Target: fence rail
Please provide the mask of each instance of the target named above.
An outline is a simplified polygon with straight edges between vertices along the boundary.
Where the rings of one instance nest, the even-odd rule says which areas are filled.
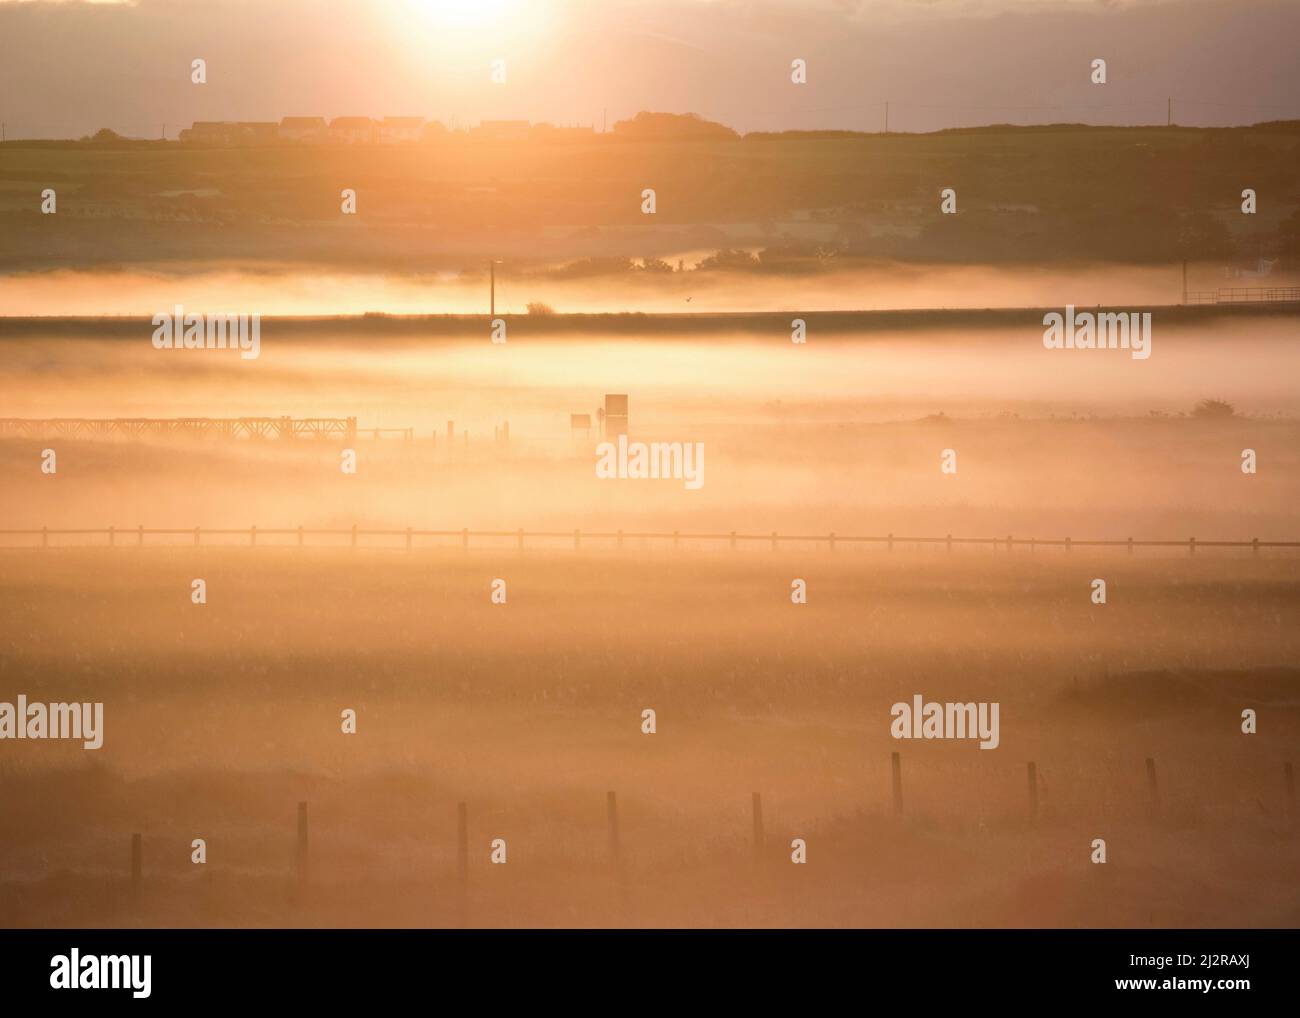
[[[304,546],[308,537],[346,537],[353,548],[364,538],[396,539],[409,551],[417,538],[454,538],[467,550],[472,539],[514,539],[521,550],[528,539],[572,541],[576,551],[587,541],[612,542],[619,549],[629,540],[671,541],[674,549],[684,542],[726,542],[733,551],[741,544],[768,543],[774,552],[783,544],[824,544],[833,552],[838,544],[883,545],[891,552],[896,545],[943,545],[949,553],[956,546],[985,546],[1010,552],[1018,547],[1033,551],[1039,548],[1125,548],[1131,555],[1134,548],[1186,548],[1191,556],[1200,548],[1249,548],[1255,556],[1261,548],[1300,548],[1300,541],[1261,540],[1153,539],[1104,539],[985,537],[882,535],[799,534],[720,532],[683,532],[548,530],[390,529],[361,528],[357,524],[347,528],[260,528],[153,528],[141,527],[0,529],[0,546],[49,548],[51,537],[104,537],[108,547],[145,545],[147,537],[184,537],[198,547],[204,538],[247,538],[248,547],[259,547],[259,538],[295,538],[297,546]],[[8,538],[39,539],[39,544],[11,543]],[[283,541],[269,546],[285,546]]]
[[[1300,302],[1300,287],[1278,287],[1240,287],[1220,288],[1214,291],[1191,291],[1186,294],[1184,303],[1191,304],[1293,303]]]

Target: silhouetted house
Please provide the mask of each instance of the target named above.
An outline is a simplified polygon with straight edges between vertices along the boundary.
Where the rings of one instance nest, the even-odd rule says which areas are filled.
[[[595,134],[593,126],[557,126],[547,123],[540,123],[532,126],[530,133],[532,138],[540,142],[549,143],[579,142],[593,139]]]
[[[378,139],[378,124],[370,117],[335,117],[329,124],[328,139],[331,143],[344,144],[372,144]]]
[[[379,128],[379,140],[385,144],[417,142],[422,139],[425,121],[423,117],[385,117]]]
[[[236,125],[228,122],[195,122],[191,128],[182,130],[179,136],[180,141],[190,143],[198,143],[214,145],[226,145],[233,144],[236,134]]]
[[[241,122],[236,125],[238,129],[239,144],[246,144],[259,145],[272,144],[278,140],[278,125],[273,122]]]
[[[477,127],[470,129],[469,135],[476,140],[507,141],[516,141],[528,139],[531,124],[526,120],[484,120]]]
[[[283,140],[298,142],[321,142],[327,139],[327,127],[325,117],[284,117],[280,123],[279,128],[279,137]]]

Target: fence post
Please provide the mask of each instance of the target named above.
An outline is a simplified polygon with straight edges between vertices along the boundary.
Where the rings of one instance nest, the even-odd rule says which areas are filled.
[[[308,870],[308,824],[307,801],[299,801],[297,807],[296,875],[300,882],[307,878]]]
[[[764,839],[763,819],[761,795],[757,792],[752,792],[753,843],[754,854],[756,860],[761,859]]]
[[[892,532],[890,532],[887,537],[887,550],[892,553],[894,549],[894,536]]]
[[[48,548],[48,526],[42,526],[42,548]]]
[[[829,552],[833,553],[835,549],[835,532],[830,532],[828,539],[828,548]]]
[[[1196,540],[1194,536],[1189,538],[1189,555],[1194,556],[1196,548]]]
[[[1013,539],[1011,535],[1008,535],[1006,541],[1007,552],[1011,553],[1013,549]]]
[[[131,889],[133,894],[138,894],[142,884],[142,836],[139,832],[131,835],[131,878]]]
[[[1159,815],[1160,809],[1160,800],[1157,780],[1156,765],[1153,758],[1147,757],[1145,762],[1148,786],[1148,805],[1150,814],[1153,819]]]
[[[946,549],[948,553],[952,553],[952,535],[949,533],[946,537]]]
[[[676,551],[679,547],[680,536],[678,531],[673,531],[673,547]]]
[[[144,543],[144,529],[143,525],[138,525],[137,532],[138,530],[138,547],[143,547]]]
[[[413,541],[413,528],[409,526],[406,530],[406,550],[411,552]]]
[[[457,878],[463,888],[468,883],[468,842],[467,819],[467,804],[459,801],[457,809]]]
[[[1254,537],[1256,538],[1252,538],[1252,556],[1256,558],[1258,557],[1259,547],[1259,541],[1258,537]]]
[[[901,758],[899,752],[895,751],[891,753],[893,810],[895,816],[901,816],[903,812],[903,804],[901,770]]]
[[[1134,542],[1131,536],[1127,538],[1127,553],[1130,557],[1132,555],[1133,551]]]
[[[115,547],[115,526],[108,526],[109,547]]]
[[[1072,549],[1072,541],[1070,537],[1066,536],[1064,544],[1065,544],[1065,550],[1068,554]]]
[[[1027,768],[1027,776],[1030,810],[1030,815],[1031,819],[1037,819],[1039,806],[1038,799],[1038,792],[1037,771],[1035,762],[1029,761]]]
[[[737,546],[737,538],[736,531],[730,531],[730,550],[735,551]]]

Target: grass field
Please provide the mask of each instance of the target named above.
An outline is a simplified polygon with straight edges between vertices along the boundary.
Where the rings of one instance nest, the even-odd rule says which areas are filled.
[[[0,787],[7,834],[0,844],[0,915],[6,925],[593,925],[1294,925],[1300,917],[1294,821],[1287,821],[1282,771],[1300,736],[1294,619],[1300,590],[1293,554],[1112,557],[1096,553],[895,552],[607,554],[265,549],[4,551],[0,572],[0,676],[7,691],[45,700],[103,700],[107,739],[98,752],[53,742],[10,743]],[[968,742],[896,741],[889,736],[890,706],[919,692],[929,699],[1001,702],[1001,746],[985,752]],[[311,867],[305,886],[293,880],[296,802],[309,802]],[[456,878],[456,802],[469,805],[469,879],[463,895]],[[609,862],[606,791],[618,792],[622,867]],[[750,794],[763,793],[765,848],[756,862],[751,841]],[[144,835],[144,889],[129,892],[129,838]],[[892,816],[889,756],[901,751],[905,816]],[[1162,812],[1149,817],[1144,757],[1157,759]],[[1040,815],[1030,822],[1025,765],[1038,763]],[[1088,602],[1091,577],[1109,578],[1109,604]],[[809,604],[790,604],[791,577],[808,580]],[[1242,708],[1259,711],[1259,735],[1240,734]],[[490,840],[507,839],[508,864],[488,863]],[[192,577],[208,580],[208,604],[189,603]],[[190,840],[207,838],[208,864],[190,864]],[[489,604],[489,582],[507,579],[508,604]],[[788,861],[793,837],[807,840],[808,865]],[[1089,863],[1093,838],[1107,840],[1107,865]],[[340,733],[342,709],[358,711],[358,734]],[[641,734],[641,710],[657,710],[658,733]]]

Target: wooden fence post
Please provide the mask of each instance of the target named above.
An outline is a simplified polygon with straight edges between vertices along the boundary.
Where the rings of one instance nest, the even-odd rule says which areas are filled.
[[[777,551],[778,545],[778,537],[777,532],[771,532],[771,549],[773,552]]]
[[[256,545],[257,528],[254,524],[250,529],[250,547],[255,547]]]
[[[1153,819],[1159,816],[1160,809],[1160,799],[1157,778],[1156,765],[1153,757],[1147,757],[1145,761],[1148,789],[1148,806],[1150,815]]]
[[[1252,556],[1256,558],[1258,557],[1259,547],[1259,541],[1258,537],[1254,537],[1256,538],[1252,538]]]
[[[1013,540],[1012,535],[1008,535],[1006,541],[1006,548],[1008,553],[1011,553],[1013,549]]]
[[[1027,776],[1031,819],[1037,819],[1039,806],[1038,797],[1038,792],[1037,771],[1035,762],[1029,761],[1027,768]]]
[[[946,549],[949,554],[952,552],[952,535],[949,533],[946,537]]]
[[[1194,556],[1196,548],[1196,540],[1194,536],[1189,538],[1189,555]]]
[[[109,526],[108,529],[109,546],[114,548],[115,544],[115,526]]]
[[[835,551],[835,533],[831,532],[828,537],[828,551],[832,553]]]
[[[735,551],[737,546],[737,536],[736,531],[730,531],[730,550]]]
[[[1131,536],[1127,538],[1126,546],[1127,544],[1127,553],[1130,557],[1133,552],[1133,548],[1134,542]]]
[[[762,855],[764,839],[763,819],[761,795],[757,792],[752,792],[752,801],[753,847],[755,859],[761,859]]]
[[[1072,549],[1072,539],[1068,536],[1064,540],[1065,550],[1068,554]]]
[[[891,753],[893,810],[895,816],[901,816],[903,812],[903,803],[900,753],[896,751]]]
[[[887,550],[892,553],[894,549],[894,536],[892,532],[887,535]]]
[[[672,536],[673,538],[673,546],[674,550],[679,549],[680,540],[680,536],[678,531],[674,531]]]
[[[144,529],[143,525],[138,525],[137,531],[138,533],[138,547],[143,547],[144,543]]]
[[[412,550],[413,542],[413,528],[407,526],[406,531],[406,542],[405,547],[408,552]]]

